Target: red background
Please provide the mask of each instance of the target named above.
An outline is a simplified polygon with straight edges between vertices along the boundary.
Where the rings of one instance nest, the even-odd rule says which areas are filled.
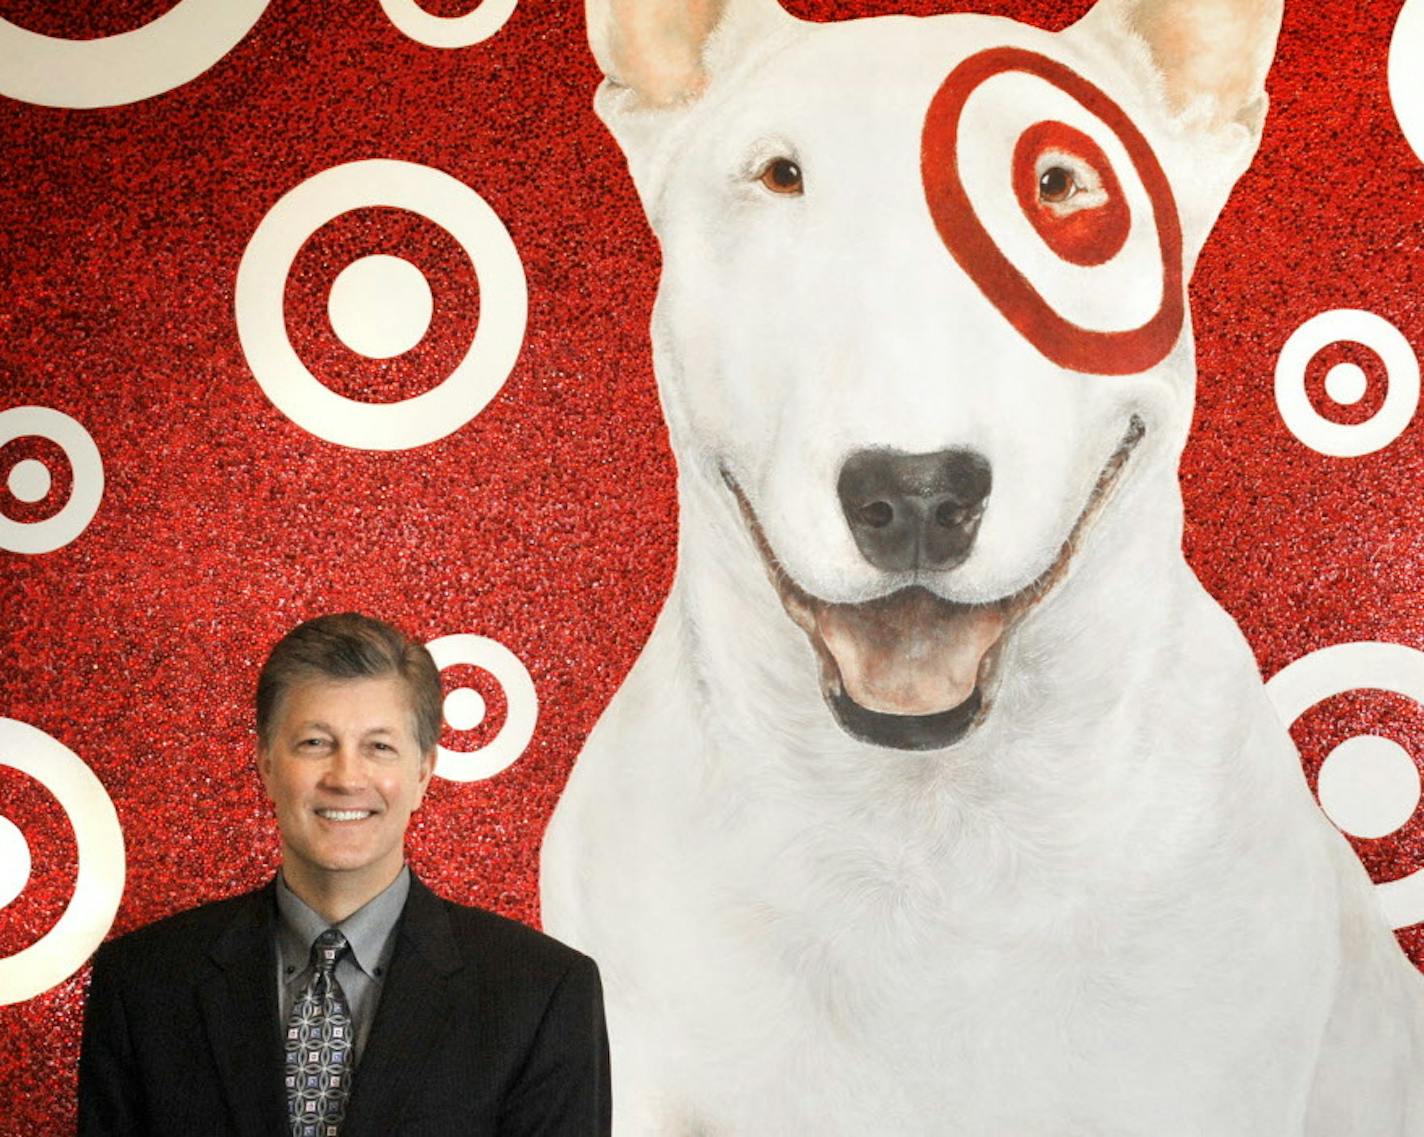
[[[638,654],[671,579],[676,537],[674,473],[651,371],[647,329],[659,258],[617,148],[590,111],[597,75],[575,3],[523,0],[505,28],[485,43],[456,51],[428,48],[399,33],[374,0],[273,1],[250,34],[196,81],[130,106],[76,112],[0,100],[0,408],[37,403],[78,418],[103,453],[106,490],[97,516],[78,540],[48,555],[0,554],[0,714],[41,728],[86,760],[112,797],[125,833],[129,877],[112,934],[262,882],[277,864],[271,818],[251,768],[251,691],[265,650],[299,618],[352,607],[388,616],[422,639],[469,631],[500,640],[525,662],[539,691],[540,725],[524,757],[493,780],[435,784],[411,831],[411,861],[439,892],[534,922],[540,834],[585,736]],[[1398,0],[1288,3],[1263,146],[1209,241],[1190,288],[1200,361],[1198,412],[1182,471],[1188,556],[1205,583],[1242,625],[1266,676],[1331,643],[1378,639],[1424,648],[1421,425],[1363,459],[1327,459],[1285,429],[1271,393],[1275,359],[1287,335],[1318,311],[1370,308],[1424,348],[1418,242],[1424,219],[1424,169],[1401,136],[1388,98],[1385,63]],[[327,167],[378,156],[440,168],[475,189],[507,224],[528,275],[531,315],[519,364],[479,417],[438,443],[390,454],[349,450],[309,435],[275,409],[252,378],[234,330],[234,275],[252,231],[283,193]],[[472,263],[438,226],[402,211],[371,209],[340,217],[307,242],[288,281],[287,327],[305,363],[336,391],[371,402],[403,398],[433,385],[464,352],[479,314]],[[71,1132],[75,1071],[86,970],[28,1002],[0,1009],[0,1135]],[[358,358],[333,336],[324,306],[331,279],[355,256],[398,251],[430,279],[437,313],[424,343],[394,362]],[[0,958],[35,942],[64,911],[74,884],[75,838],[62,810],[38,782],[0,764],[0,811],[25,833],[35,866],[26,892],[0,912]],[[1310,779],[1332,746],[1356,734],[1383,734],[1424,755],[1424,719],[1414,701],[1360,690],[1327,700],[1295,725]],[[174,6],[170,0],[0,0],[0,17],[45,34],[85,39],[133,29]],[[65,459],[54,446],[29,438],[0,448],[0,511],[26,522],[53,514],[69,493]],[[1355,422],[1380,405],[1384,370],[1366,349],[1335,348],[1316,358],[1308,386],[1321,413]],[[1394,837],[1355,843],[1377,881],[1424,868],[1424,819],[1418,815]],[[1085,0],[1006,0],[958,5],[1060,27],[1087,8]],[[947,10],[945,3],[799,0],[791,10],[811,18]],[[1355,408],[1334,408],[1321,389],[1326,367],[1344,357],[1367,368],[1372,390]],[[10,468],[33,455],[58,474],[47,499],[27,506],[2,487]],[[481,729],[443,741],[469,749],[490,738],[505,713],[497,683],[475,673],[492,713]],[[424,0],[432,14],[459,15],[469,0]],[[1401,933],[1417,962],[1424,962],[1424,934]]]

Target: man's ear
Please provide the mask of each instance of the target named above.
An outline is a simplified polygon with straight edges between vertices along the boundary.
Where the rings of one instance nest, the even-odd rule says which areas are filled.
[[[265,791],[270,799],[273,795],[271,787],[272,775],[272,756],[269,748],[264,741],[259,740],[255,752],[255,765]]]
[[[421,804],[429,783],[433,775],[437,759],[437,751],[434,747],[421,756],[418,777],[418,789],[416,801],[417,807]]]

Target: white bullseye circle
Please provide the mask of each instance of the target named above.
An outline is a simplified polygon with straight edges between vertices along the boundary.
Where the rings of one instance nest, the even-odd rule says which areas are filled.
[[[476,691],[469,688],[459,688],[450,692],[444,700],[443,709],[445,719],[451,728],[458,731],[467,731],[476,728],[483,722],[487,712],[487,708],[484,698]]]
[[[57,513],[41,521],[18,522],[0,514],[0,549],[18,553],[35,554],[51,552],[70,543],[83,533],[96,513],[103,495],[104,477],[101,455],[92,438],[82,425],[69,416],[47,407],[22,406],[0,411],[0,446],[17,438],[35,436],[47,438],[62,448],[72,468],[73,484],[69,499]],[[23,500],[27,500],[21,492],[15,494]]]
[[[0,909],[6,907],[22,893],[29,880],[32,866],[29,846],[19,828],[6,818],[0,816]]]
[[[116,106],[140,101],[185,84],[210,69],[247,35],[271,0],[181,0],[169,11],[135,30],[96,39],[72,40],[38,34],[0,18],[0,94],[29,103],[60,108],[92,108]]]
[[[328,313],[334,330],[343,343],[354,351],[371,358],[384,359],[401,355],[419,343],[428,330],[433,314],[433,298],[428,281],[417,267],[399,257],[372,254],[354,261],[339,274],[333,283],[328,300]]]
[[[1308,709],[1334,695],[1357,689],[1374,689],[1392,692],[1424,704],[1424,652],[1403,645],[1378,642],[1360,642],[1332,645],[1291,662],[1267,682],[1266,691],[1287,728]],[[1353,823],[1376,828],[1387,815],[1398,817],[1408,796],[1397,757],[1383,758],[1375,744],[1384,740],[1369,740],[1368,752],[1357,746],[1344,747],[1363,740],[1358,738],[1340,744],[1327,759],[1327,765],[1344,752],[1340,770],[1326,778],[1326,766],[1321,771],[1322,806],[1327,795],[1342,805]],[[1392,927],[1398,929],[1424,921],[1424,869],[1418,869],[1403,878],[1376,884],[1376,894]],[[1338,785],[1330,785],[1343,776],[1348,788],[1337,794]],[[1372,799],[1367,805],[1359,801],[1361,786]],[[1392,765],[1394,774],[1367,771]],[[1399,825],[1373,836],[1386,836]]]
[[[1324,381],[1325,392],[1335,403],[1343,405],[1354,405],[1364,397],[1368,387],[1367,377],[1363,369],[1354,363],[1343,362],[1334,366],[1328,371]]]
[[[1401,131],[1417,157],[1424,162],[1424,0],[1406,0],[1401,9],[1392,34],[1388,55],[1388,92]]]
[[[251,238],[238,268],[235,307],[239,338],[256,381],[275,406],[300,427],[327,441],[357,449],[402,451],[442,439],[474,418],[503,386],[519,356],[527,320],[527,285],[520,257],[502,221],[476,192],[447,174],[423,165],[373,158],[327,169],[294,187],[270,209]],[[480,288],[480,316],[468,353],[440,383],[419,395],[389,404],[364,403],[343,397],[322,384],[300,360],[287,337],[283,309],[285,282],[298,251],[309,236],[334,218],[355,209],[384,206],[412,211],[444,227],[472,258]]]
[[[1358,736],[1346,740],[1332,750],[1323,763],[1319,774],[1318,791],[1321,806],[1338,827],[1355,837],[1371,839],[1387,836],[1408,822],[1417,808],[1421,797],[1421,783],[1418,768],[1406,750],[1390,739],[1374,736]]]
[[[1377,451],[1392,443],[1404,431],[1418,408],[1420,393],[1420,367],[1409,341],[1390,323],[1372,312],[1354,309],[1340,309],[1323,312],[1306,321],[1286,341],[1276,363],[1274,387],[1279,412],[1289,430],[1306,446],[1330,457],[1357,457]],[[1386,366],[1387,390],[1382,404],[1374,415],[1360,424],[1339,424],[1323,417],[1310,405],[1305,382],[1307,364],[1324,346],[1341,341],[1360,343],[1375,352]]]
[[[35,943],[0,961],[0,1005],[26,1001],[60,983],[77,971],[102,941],[111,926],[122,896],[125,876],[125,854],[122,830],[114,807],[101,782],[78,756],[49,735],[23,722],[0,717],[0,763],[19,770],[42,784],[59,803],[74,830],[78,864],[71,901],[53,927]]]
[[[441,48],[458,48],[472,46],[492,36],[502,28],[516,9],[516,0],[482,0],[473,11],[458,17],[439,17],[425,11],[413,0],[380,0],[383,10],[394,25],[406,36],[427,46]]]
[[[7,479],[8,490],[19,500],[29,503],[41,501],[48,494],[52,484],[52,477],[47,467],[40,461],[33,459],[23,459],[12,468]]]
[[[519,658],[497,641],[472,634],[454,634],[435,639],[426,645],[440,670],[459,664],[475,666],[488,671],[499,683],[506,698],[507,712],[504,724],[490,742],[477,750],[465,752],[438,747],[435,775],[450,780],[466,782],[489,778],[509,767],[523,754],[533,736],[538,714],[538,698],[532,679]],[[473,703],[466,703],[464,710],[473,710]],[[447,697],[446,714],[449,720],[449,701]],[[453,719],[451,726],[461,729]],[[457,705],[457,717],[463,710]]]

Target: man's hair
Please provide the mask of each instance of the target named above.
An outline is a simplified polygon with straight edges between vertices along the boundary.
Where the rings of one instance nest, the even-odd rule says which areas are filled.
[[[260,744],[270,746],[282,700],[293,686],[312,679],[341,680],[396,677],[404,682],[410,697],[416,739],[422,755],[430,752],[438,741],[442,719],[442,689],[438,670],[427,648],[386,622],[359,613],[349,612],[320,616],[296,626],[273,647],[260,672],[256,695],[256,725]]]

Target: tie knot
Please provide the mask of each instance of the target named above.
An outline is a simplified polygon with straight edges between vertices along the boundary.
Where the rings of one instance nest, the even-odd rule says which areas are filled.
[[[320,934],[313,943],[311,951],[311,965],[318,972],[330,973],[343,953],[347,950],[348,943],[343,933],[335,928],[329,928]]]

